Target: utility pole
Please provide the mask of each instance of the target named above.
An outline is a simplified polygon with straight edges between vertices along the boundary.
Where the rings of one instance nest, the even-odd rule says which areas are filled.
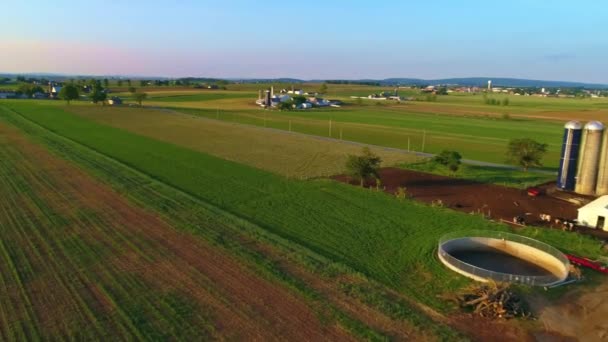
[[[425,146],[426,134],[426,130],[423,131],[422,147],[421,152],[424,152]]]
[[[333,136],[332,135],[332,121],[330,118],[329,123],[329,137]]]
[[[340,140],[344,139],[343,138],[343,130],[341,126],[339,133],[340,135]]]

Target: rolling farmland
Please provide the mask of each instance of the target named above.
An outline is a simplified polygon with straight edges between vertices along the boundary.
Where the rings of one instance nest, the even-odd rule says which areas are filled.
[[[289,130],[290,124],[293,131],[308,134],[329,137],[331,119],[331,137],[370,144],[431,153],[438,153],[445,149],[454,149],[461,152],[464,158],[504,164],[506,146],[510,138],[518,137],[532,137],[549,145],[546,164],[550,167],[557,166],[563,123],[545,123],[541,125],[532,120],[503,120],[495,118],[474,118],[456,117],[452,115],[436,115],[402,112],[389,109],[323,110],[291,113],[275,112],[231,110],[214,110],[182,108],[176,108],[177,111],[225,121]]]
[[[393,288],[397,288],[409,295],[415,295],[423,302],[438,308],[443,306],[435,296],[462,284],[462,280],[444,272],[439,264],[432,258],[435,241],[443,234],[457,227],[475,227],[487,229],[504,229],[504,227],[485,221],[481,217],[430,208],[412,201],[400,202],[381,193],[366,191],[326,180],[308,181],[289,181],[262,171],[115,129],[100,125],[56,109],[41,107],[21,107],[20,114],[54,131],[79,142],[207,202],[245,218],[287,239],[303,245],[331,259],[342,262]],[[583,250],[589,255],[597,255],[596,244],[592,240],[582,237],[575,239],[567,238],[559,246],[567,250]],[[417,269],[417,273],[429,273],[438,282],[431,284],[424,282],[410,271],[413,264]],[[540,231],[538,238],[542,240],[545,233]],[[412,248],[403,248],[404,244]]]
[[[262,111],[252,104],[257,95],[254,91],[271,85],[232,84],[223,96],[232,96],[236,93],[250,94],[248,98],[235,98],[215,100],[187,101],[196,98],[192,94],[182,97],[184,101],[168,102],[156,101],[152,98],[149,105],[172,108],[179,111],[225,121],[277,128],[309,134],[338,138],[342,135],[343,139],[378,145],[436,153],[447,148],[458,149],[466,158],[499,163],[505,163],[505,146],[509,139],[527,137],[533,138],[550,145],[545,163],[548,168],[556,168],[561,138],[561,126],[567,120],[602,120],[608,113],[608,103],[603,99],[544,98],[530,96],[509,96],[505,94],[494,94],[489,96],[497,99],[510,98],[510,106],[491,106],[483,104],[482,95],[460,94],[438,96],[436,101],[429,102],[417,91],[409,89],[402,90],[403,96],[414,96],[422,101],[406,101],[399,104],[389,101],[374,101],[364,100],[356,105],[350,95],[362,96],[383,91],[388,87],[379,87],[348,85],[329,85],[327,97],[343,100],[348,104],[340,109],[318,109],[294,112]],[[319,88],[321,84],[303,84],[302,88],[313,90]],[[285,84],[275,84],[275,89],[290,88]],[[211,93],[201,93],[200,96],[209,97]],[[220,97],[223,91],[213,91]],[[329,124],[332,120],[331,135]]]
[[[94,121],[156,139],[172,143],[222,158],[245,164],[292,178],[310,178],[335,175],[343,172],[348,154],[358,154],[362,147],[344,142],[323,140],[285,132],[265,130],[261,128],[234,124],[215,120],[203,120],[176,112],[134,108],[121,108],[111,109],[87,106],[70,106],[63,109],[80,115]],[[381,156],[384,165],[392,165],[413,162],[418,159],[412,155],[375,148],[373,151]]]
[[[11,294],[0,316],[6,338],[35,337],[99,338],[110,329],[125,337],[186,339],[204,334],[210,338],[238,338],[245,335],[264,338],[315,336],[320,339],[423,339],[456,340],[479,333],[459,322],[453,306],[442,298],[469,283],[444,269],[434,256],[437,238],[455,229],[509,229],[481,217],[428,206],[411,200],[400,201],[384,193],[315,178],[339,172],[345,153],[357,153],[359,146],[252,127],[263,126],[285,130],[286,122],[296,133],[300,124],[308,134],[320,134],[329,111],[282,113],[223,111],[198,109],[177,110],[208,118],[193,117],[166,109],[116,108],[42,101],[0,101],[0,132],[3,174],[2,227],[5,235],[31,248],[21,250],[5,243],[2,247],[6,268],[2,284]],[[550,140],[551,132],[518,122],[437,116],[437,121],[431,121],[440,133],[457,127],[472,141],[483,139],[485,129],[498,136],[510,124],[513,134],[525,130],[542,133]],[[597,241],[584,236],[529,227],[518,232],[548,242],[565,251],[593,257],[601,256]],[[336,122],[331,135],[346,127],[360,127],[360,141],[377,127],[366,123],[367,117],[358,111],[334,112],[345,116]],[[380,131],[386,132],[423,122],[426,114],[405,118],[386,109]],[[51,307],[68,308],[74,312],[69,322],[43,322],[41,313]],[[30,281],[57,287],[53,301],[37,295],[41,290],[28,287]],[[403,155],[381,152],[386,160],[401,164]],[[255,284],[262,292],[253,294],[235,283]],[[300,317],[297,323],[280,319],[294,316]],[[264,303],[280,301],[269,310]],[[16,314],[18,326],[7,319]],[[38,167],[35,160],[42,160],[45,167]],[[240,119],[251,126],[236,125]]]
[[[70,338],[74,339],[125,338],[161,339],[223,338],[289,336],[301,335],[347,339],[345,332],[335,326],[322,327],[314,312],[303,299],[275,283],[259,277],[226,253],[204,241],[174,229],[155,216],[130,204],[109,188],[98,183],[78,169],[54,157],[21,137],[19,133],[0,123],[2,170],[1,204],[3,243],[0,247],[1,257],[2,293],[0,323],[2,340]],[[251,295],[251,288],[264,294],[262,301]],[[272,312],[264,308],[268,302],[274,302]],[[300,319],[284,321],[284,317],[294,316]]]
[[[186,232],[203,238],[213,245],[229,250],[231,254],[243,259],[260,274],[266,275],[276,282],[284,283],[312,303],[315,313],[319,310],[326,311],[324,320],[330,319],[357,335],[370,337],[388,335],[431,338],[435,336],[459,336],[439,323],[430,321],[411,307],[408,301],[395,302],[395,295],[381,286],[371,283],[355,273],[297,245],[272,235],[217,208],[193,199],[189,196],[152,180],[121,164],[34,126],[4,111],[1,117],[26,130],[32,136],[50,146],[64,157],[74,161],[85,167],[95,175],[111,183],[118,193],[124,194],[132,201],[156,212]],[[158,272],[168,272],[166,276],[185,281],[185,277],[158,266],[155,262],[161,262],[165,265],[164,258],[158,259],[154,255],[172,255],[169,251],[146,239],[142,244],[142,256],[132,255],[126,247],[124,252],[130,255],[124,259],[126,271],[159,267]],[[207,321],[211,336],[231,336],[214,329],[214,320]],[[202,250],[195,249],[192,253],[200,257],[217,260],[218,256],[203,256]],[[129,206],[123,200],[108,200],[118,207]],[[147,327],[148,338],[155,336],[157,326]],[[170,242],[185,244],[193,238],[184,237]],[[74,251],[74,259],[83,259],[82,248]],[[140,317],[140,324],[149,324],[150,316]],[[233,276],[243,271],[236,265],[223,267],[235,268]],[[309,280],[314,279],[312,287],[304,283],[299,278]],[[200,268],[197,274],[206,274],[214,271]],[[231,285],[218,283],[217,287],[233,289]],[[32,318],[28,329],[36,326],[36,320]],[[141,238],[148,237],[151,233],[143,230]],[[312,332],[307,328],[299,333],[308,335]],[[171,236],[171,230],[163,233],[163,237]],[[329,307],[325,304],[326,297],[333,304]],[[66,173],[66,169],[58,168],[55,172]],[[360,309],[356,311],[349,309],[356,304]],[[286,337],[285,330],[275,333]],[[189,260],[175,260],[179,262],[191,264]],[[229,306],[237,310],[239,302]],[[296,304],[289,301],[285,303],[291,307]],[[217,319],[223,323],[227,315]],[[123,298],[125,307],[131,303]],[[273,243],[268,245],[260,236]],[[246,327],[256,323],[244,322]],[[180,302],[175,310],[182,310]],[[132,331],[127,331],[125,336],[131,336]],[[252,235],[243,235],[249,229]],[[59,334],[70,333],[60,329]],[[368,323],[375,328],[365,328]],[[325,328],[325,333],[331,332],[330,328]],[[96,203],[97,207],[104,208],[102,204]],[[114,268],[114,264],[109,264],[107,268]],[[285,324],[275,323],[278,328]],[[84,228],[75,223],[75,228]],[[368,306],[363,313],[359,310]],[[391,297],[391,304],[385,303]],[[293,279],[292,271],[298,278]],[[90,272],[98,272],[97,267]],[[201,289],[197,294],[203,296]],[[87,215],[95,214],[91,210]],[[244,333],[240,330],[233,333]],[[213,293],[214,298],[219,294]],[[164,336],[178,336],[169,334]]]

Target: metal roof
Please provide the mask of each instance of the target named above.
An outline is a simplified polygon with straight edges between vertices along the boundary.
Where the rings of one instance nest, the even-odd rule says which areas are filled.
[[[566,129],[573,129],[578,130],[582,129],[582,124],[578,121],[570,121],[566,123],[565,126]]]
[[[584,206],[578,209],[579,211],[581,210],[594,209],[608,209],[608,195],[606,195],[600,197]]]
[[[600,122],[598,121],[590,121],[584,126],[585,130],[593,130],[600,131],[604,129],[604,125]]]

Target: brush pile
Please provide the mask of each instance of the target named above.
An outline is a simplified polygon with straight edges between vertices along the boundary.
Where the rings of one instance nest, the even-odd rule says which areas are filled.
[[[466,288],[455,297],[461,307],[472,309],[474,314],[491,319],[520,317],[529,318],[531,315],[524,301],[514,292],[510,288],[509,283],[497,283],[493,281],[489,281],[488,283],[476,284]]]

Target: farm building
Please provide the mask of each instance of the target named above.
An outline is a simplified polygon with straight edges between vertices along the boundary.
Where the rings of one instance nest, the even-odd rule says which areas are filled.
[[[108,104],[111,105],[121,105],[122,103],[122,99],[118,97],[114,96],[112,98],[108,100]]]
[[[297,109],[308,109],[312,108],[312,104],[307,102],[305,103],[303,103],[298,106]]]
[[[0,99],[14,98],[16,95],[16,93],[11,91],[4,91],[0,90]]]
[[[606,196],[602,196],[597,199],[578,209],[578,220],[579,224],[590,227],[604,230],[608,231],[608,225],[606,225],[606,219],[608,216],[608,195]]]
[[[48,91],[50,99],[51,98],[57,98],[59,93],[60,92],[62,87],[52,83],[49,83]]]

